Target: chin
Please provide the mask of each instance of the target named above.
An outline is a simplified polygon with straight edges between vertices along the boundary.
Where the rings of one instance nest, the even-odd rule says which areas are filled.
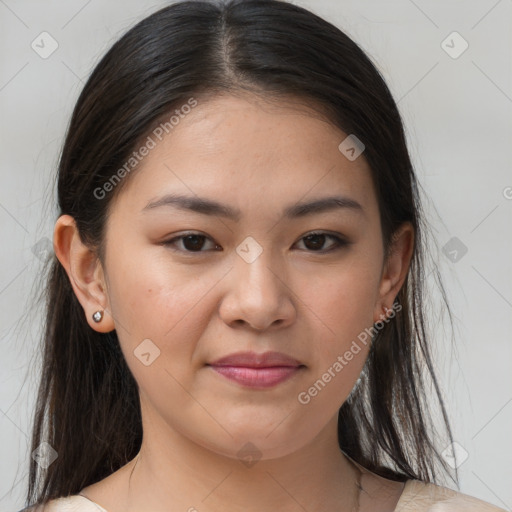
[[[270,428],[257,426],[253,423],[246,425],[240,425],[236,428],[226,427],[231,436],[227,434],[221,438],[217,436],[212,439],[210,434],[209,438],[200,443],[206,448],[220,455],[239,460],[249,466],[257,460],[270,460],[285,457],[299,450],[311,442],[314,436],[310,431],[308,436],[303,430],[300,434],[292,425],[287,426],[280,424],[281,418]]]

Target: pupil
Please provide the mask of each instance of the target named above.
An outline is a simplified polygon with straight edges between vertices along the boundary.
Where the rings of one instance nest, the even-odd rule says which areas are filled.
[[[313,247],[314,249],[318,249],[322,247],[324,242],[325,236],[325,235],[320,234],[318,235],[310,235],[306,237],[306,242],[314,240],[316,240],[318,242],[320,238],[320,243],[313,243]]]
[[[203,237],[199,235],[187,235],[184,239],[184,244],[186,248],[190,250],[199,249],[202,247],[202,244],[197,241]],[[192,241],[192,244],[186,243],[189,242]]]

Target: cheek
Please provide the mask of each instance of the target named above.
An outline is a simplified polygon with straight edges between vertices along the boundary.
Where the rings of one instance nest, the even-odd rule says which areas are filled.
[[[208,303],[204,294],[219,280],[207,276],[197,279],[192,278],[186,273],[181,273],[175,269],[171,273],[163,270],[161,264],[146,265],[141,265],[137,272],[126,272],[126,268],[119,267],[112,275],[112,308],[121,347],[126,361],[141,390],[150,401],[163,401],[157,405],[162,412],[179,411],[185,413],[192,406],[189,395],[184,390],[193,389],[192,372],[193,357],[202,333],[207,329],[208,315],[204,313]],[[172,396],[172,407],[169,407],[168,398]]]
[[[299,406],[310,419],[312,431],[330,418],[336,415],[340,407],[350,394],[360,375],[371,345],[371,337],[369,329],[373,324],[372,316],[378,279],[370,273],[362,274],[358,272],[339,272],[334,279],[324,283],[322,291],[318,290],[308,298],[312,310],[311,319],[318,317],[322,321],[314,320],[321,327],[317,334],[310,375],[296,397]]]
[[[117,265],[111,263],[111,270],[109,274],[109,289],[110,305],[116,324],[116,329],[123,347],[129,354],[144,340],[149,339],[158,347],[162,354],[170,352],[176,354],[184,350],[192,353],[196,341],[204,329],[207,316],[200,313],[204,305],[205,292],[216,283],[215,275],[192,276],[190,269],[169,266],[164,257],[150,258],[148,252],[140,254],[132,254],[130,258],[122,257],[120,251]],[[111,261],[114,262],[116,256],[113,252]]]
[[[319,326],[328,339],[334,340],[345,339],[356,336],[360,332],[373,324],[373,313],[378,293],[380,268],[377,263],[361,258],[356,263],[340,265],[321,275],[317,275],[313,284],[310,277],[301,279],[300,294],[314,319],[316,318]]]
[[[310,319],[317,327],[313,371],[313,381],[320,379],[316,390],[312,389],[312,396],[321,389],[323,397],[316,401],[326,403],[333,399],[335,404],[346,398],[360,374],[370,347],[371,337],[370,329],[373,325],[373,313],[379,285],[380,267],[376,257],[357,254],[338,267],[315,280],[315,286],[311,286],[311,282],[305,278],[302,282],[302,293]]]
[[[121,243],[111,250],[109,265],[109,294],[112,310],[118,320],[131,326],[130,332],[134,330],[145,335],[161,336],[166,332],[164,328],[171,329],[175,318],[184,316],[189,302],[193,301],[200,287],[198,280],[186,275],[178,268],[172,268],[166,260],[165,255],[156,248],[137,250],[137,244]],[[146,333],[139,332],[147,329]]]

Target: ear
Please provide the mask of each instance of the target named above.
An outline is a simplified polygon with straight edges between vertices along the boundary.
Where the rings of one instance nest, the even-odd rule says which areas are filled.
[[[115,329],[114,321],[110,313],[110,309],[105,278],[102,266],[97,254],[82,242],[73,217],[62,214],[56,222],[54,230],[54,249],[58,259],[66,271],[75,294],[82,306],[88,323],[94,330],[105,333]],[[103,319],[99,322],[95,322],[91,316],[97,311],[103,311]]]
[[[388,253],[384,266],[379,287],[379,296],[375,306],[374,317],[374,322],[382,320],[386,310],[390,310],[406,278],[409,268],[414,246],[414,230],[410,222],[406,222],[399,227],[392,236]]]

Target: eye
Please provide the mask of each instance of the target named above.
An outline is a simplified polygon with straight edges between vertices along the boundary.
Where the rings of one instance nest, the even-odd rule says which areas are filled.
[[[199,233],[188,233],[173,238],[167,241],[162,242],[162,245],[169,246],[174,250],[185,253],[206,252],[208,249],[203,250],[205,246],[205,241],[210,243],[210,250],[223,250],[220,246],[214,243],[212,239]],[[343,247],[349,244],[346,240],[338,236],[324,232],[313,232],[301,238],[300,241],[304,241],[305,248],[310,252],[327,253]],[[331,246],[326,249],[321,249],[329,238],[332,241]]]
[[[311,250],[308,252],[318,252],[323,253],[330,252],[345,246],[349,243],[344,239],[338,236],[324,232],[314,232],[302,237],[300,241],[304,241],[304,245]],[[330,247],[326,249],[322,249],[327,239],[333,240],[334,242]]]
[[[167,246],[171,246],[171,249],[178,251],[185,252],[206,252],[201,250],[205,245],[205,240],[210,242],[210,244],[216,249],[220,247],[216,244],[208,237],[199,233],[189,233],[171,239],[162,243],[163,245]],[[174,248],[177,244],[182,247]]]

